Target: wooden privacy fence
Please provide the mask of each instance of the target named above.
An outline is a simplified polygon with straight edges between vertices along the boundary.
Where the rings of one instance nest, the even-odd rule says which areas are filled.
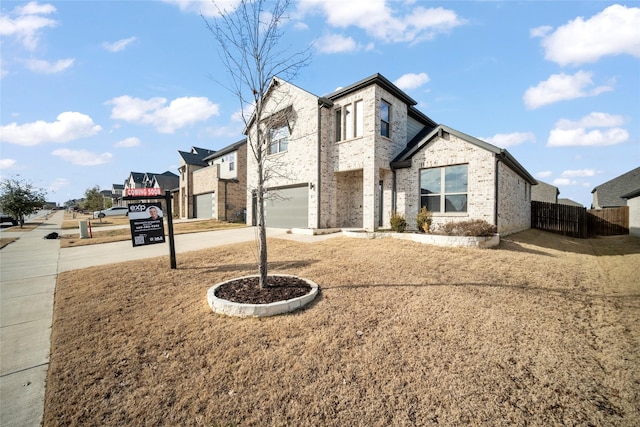
[[[602,236],[613,235],[621,235],[629,233],[629,206],[624,207],[600,209],[594,209],[588,210],[588,228],[591,236],[598,235]]]
[[[628,207],[588,210],[586,208],[559,204],[533,201],[531,205],[531,227],[534,228],[579,238],[586,238],[598,235],[608,235],[629,234],[629,212]]]

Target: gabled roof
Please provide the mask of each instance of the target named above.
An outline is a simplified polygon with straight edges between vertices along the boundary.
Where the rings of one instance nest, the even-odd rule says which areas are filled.
[[[160,175],[155,175],[152,182],[157,184],[157,186],[165,190],[171,190],[179,186],[179,176],[171,176],[162,174]]]
[[[558,200],[558,204],[571,206],[580,207],[584,207],[583,205],[579,203],[568,198],[559,198]]]
[[[220,157],[230,153],[236,151],[243,145],[247,144],[247,140],[245,137],[244,139],[229,145],[204,158],[204,161],[209,161]]]
[[[129,178],[133,179],[133,182],[136,183],[142,183],[144,179],[145,175],[145,173],[135,172],[130,172],[130,174]]]
[[[552,202],[560,203],[558,196],[560,193],[559,189],[555,186],[539,180],[537,180],[538,185],[532,187],[531,196],[531,201],[542,201],[546,202],[549,200],[544,200],[544,196],[548,194],[553,193],[554,197],[554,201]]]
[[[406,148],[390,163],[393,169],[410,167],[412,156],[431,141],[431,140],[445,132],[453,135],[467,142],[477,146],[495,154],[496,157],[517,173],[531,185],[536,185],[537,181],[506,149],[502,149],[471,136],[441,124],[434,128],[426,126],[408,143]]]
[[[179,154],[185,163],[191,165],[206,166],[207,164],[204,159],[209,156],[215,153],[217,151],[198,147],[193,146],[189,152],[182,151],[178,150]]]
[[[390,81],[380,74],[377,73],[348,86],[340,89],[326,96],[329,99],[333,101],[339,98],[360,90],[371,85],[378,85],[395,96],[400,99],[409,106],[413,106],[418,103],[410,97]]]
[[[622,196],[639,188],[640,182],[640,166],[609,181],[595,187],[592,191],[592,193],[597,192],[597,199],[599,207],[610,207],[625,206],[627,205],[626,201]]]
[[[112,184],[112,190],[122,190],[124,189],[124,185],[122,184]]]
[[[636,198],[636,197],[640,196],[640,186],[639,188],[635,190],[621,196],[621,198],[628,199]]]

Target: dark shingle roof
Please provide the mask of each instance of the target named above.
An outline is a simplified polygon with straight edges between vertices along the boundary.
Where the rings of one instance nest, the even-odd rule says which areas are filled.
[[[448,133],[495,154],[497,158],[532,185],[536,185],[537,181],[506,149],[502,149],[471,136],[463,133],[441,124],[434,128],[427,126],[422,130],[411,140],[407,146],[391,163],[392,168],[411,167],[411,159],[415,153],[432,140],[443,132]]]
[[[246,138],[244,139],[229,145],[223,148],[204,158],[205,161],[208,161],[214,159],[232,152],[237,150],[243,145],[247,143],[247,139]]]
[[[634,191],[640,186],[640,166],[609,181],[595,187],[592,191],[592,193],[597,192],[597,201],[600,208],[626,206],[627,204],[626,200],[622,196]]]
[[[584,207],[583,205],[579,203],[568,198],[559,198],[558,200],[558,204],[572,206],[580,207]]]
[[[186,164],[202,166],[208,166],[204,159],[213,154],[217,151],[198,147],[192,147],[190,152],[187,152],[178,150],[179,155],[180,155]]]

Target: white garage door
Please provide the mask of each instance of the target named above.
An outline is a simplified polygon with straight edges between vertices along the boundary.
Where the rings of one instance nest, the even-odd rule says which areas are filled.
[[[268,191],[270,197],[265,201],[265,221],[267,227],[280,228],[308,228],[308,186],[305,184],[304,186],[274,190]]]
[[[215,193],[208,193],[194,196],[194,208],[195,218],[213,218],[214,207],[215,197]]]

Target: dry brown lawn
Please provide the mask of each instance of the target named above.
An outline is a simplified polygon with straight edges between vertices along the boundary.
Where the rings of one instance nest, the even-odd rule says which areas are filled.
[[[292,314],[262,319],[229,318],[212,313],[205,300],[208,287],[223,280],[256,272],[256,245],[250,242],[180,255],[177,270],[169,270],[164,257],[59,274],[56,290],[51,355],[46,392],[44,425],[297,426],[515,425],[609,425],[636,426],[640,424],[640,279],[640,239],[626,236],[579,240],[531,230],[508,237],[494,250],[440,248],[392,239],[365,240],[340,237],[312,244],[273,239],[269,241],[270,272],[295,274],[318,282],[322,294],[310,307]]]

